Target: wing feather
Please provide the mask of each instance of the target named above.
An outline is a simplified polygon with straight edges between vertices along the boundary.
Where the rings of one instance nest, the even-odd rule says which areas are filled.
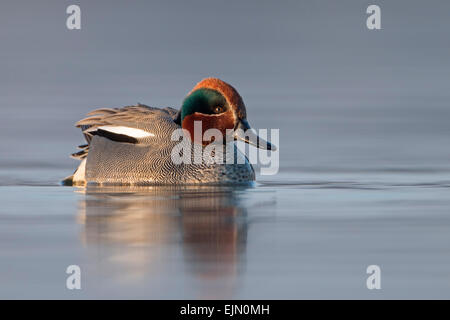
[[[175,122],[179,114],[178,110],[171,108],[165,108],[161,109],[148,106],[141,104],[133,106],[128,106],[121,108],[99,108],[88,113],[86,117],[78,121],[75,126],[80,128],[88,144],[80,146],[82,150],[71,155],[73,157],[81,160],[87,157],[89,146],[94,135],[98,135],[117,142],[128,143],[144,143],[156,135],[168,135],[162,125],[165,124],[169,127],[178,126]]]

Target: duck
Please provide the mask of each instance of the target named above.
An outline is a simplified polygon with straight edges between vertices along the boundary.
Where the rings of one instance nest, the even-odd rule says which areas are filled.
[[[73,158],[82,161],[74,173],[61,182],[65,185],[77,186],[96,185],[175,185],[208,184],[247,184],[255,181],[255,171],[248,159],[236,146],[235,141],[242,141],[261,149],[275,151],[276,147],[269,142],[259,137],[251,128],[247,120],[247,112],[243,99],[233,86],[217,78],[206,78],[197,83],[184,99],[179,110],[170,107],[158,108],[140,104],[118,108],[102,108],[91,111],[82,119],[75,124],[83,133],[86,143],[79,146],[80,151],[72,154]],[[177,163],[173,161],[173,149],[187,143],[189,147],[185,150],[203,150],[212,144],[216,147],[209,157],[204,157],[196,162],[188,161]],[[200,123],[202,135],[209,129],[213,129],[232,139],[197,141],[195,129],[196,123]],[[232,155],[234,162],[225,161],[211,161],[211,155],[217,156],[220,152],[223,158]],[[179,129],[184,133],[183,142],[173,140],[173,133]]]

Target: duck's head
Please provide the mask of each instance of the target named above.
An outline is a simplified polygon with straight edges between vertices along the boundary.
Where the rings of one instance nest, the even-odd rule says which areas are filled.
[[[194,125],[195,121],[201,121],[202,125],[202,136],[205,131],[209,129],[217,129],[225,136],[231,129],[235,140],[240,140],[253,145],[259,148],[270,150],[275,150],[276,148],[268,142],[257,136],[252,130],[246,118],[246,109],[243,100],[237,91],[229,84],[217,78],[206,78],[198,83],[187,96],[184,100],[178,118],[180,125],[190,133],[191,137],[194,137]],[[246,135],[242,134],[245,131]]]

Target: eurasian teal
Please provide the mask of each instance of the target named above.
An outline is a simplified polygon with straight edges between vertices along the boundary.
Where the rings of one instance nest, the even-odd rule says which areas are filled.
[[[235,144],[231,141],[231,148],[223,148],[225,157],[227,152],[233,152],[235,163],[213,163],[203,158],[200,163],[186,163],[176,164],[172,159],[171,154],[178,141],[173,141],[172,134],[175,130],[182,128],[190,133],[190,137],[194,137],[194,122],[201,121],[202,134],[209,129],[217,129],[224,134],[232,132],[234,140],[241,140],[263,149],[275,150],[274,146],[255,135],[246,120],[246,108],[240,95],[232,86],[217,78],[207,78],[198,83],[186,97],[179,112],[172,108],[155,108],[140,104],[121,108],[106,108],[94,110],[85,118],[77,122],[75,126],[80,127],[88,143],[80,146],[81,150],[71,156],[82,161],[74,174],[63,181],[67,185],[105,184],[124,185],[181,184],[214,184],[247,183],[255,180],[255,173],[246,156],[237,149]],[[208,145],[203,142],[199,145],[203,149]],[[241,133],[246,131],[246,137]],[[222,144],[229,146],[230,142]]]

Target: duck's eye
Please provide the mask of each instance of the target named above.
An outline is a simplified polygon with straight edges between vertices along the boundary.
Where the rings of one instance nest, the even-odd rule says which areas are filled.
[[[217,106],[214,108],[214,112],[218,114],[218,113],[222,113],[224,110],[225,109],[221,106]]]

